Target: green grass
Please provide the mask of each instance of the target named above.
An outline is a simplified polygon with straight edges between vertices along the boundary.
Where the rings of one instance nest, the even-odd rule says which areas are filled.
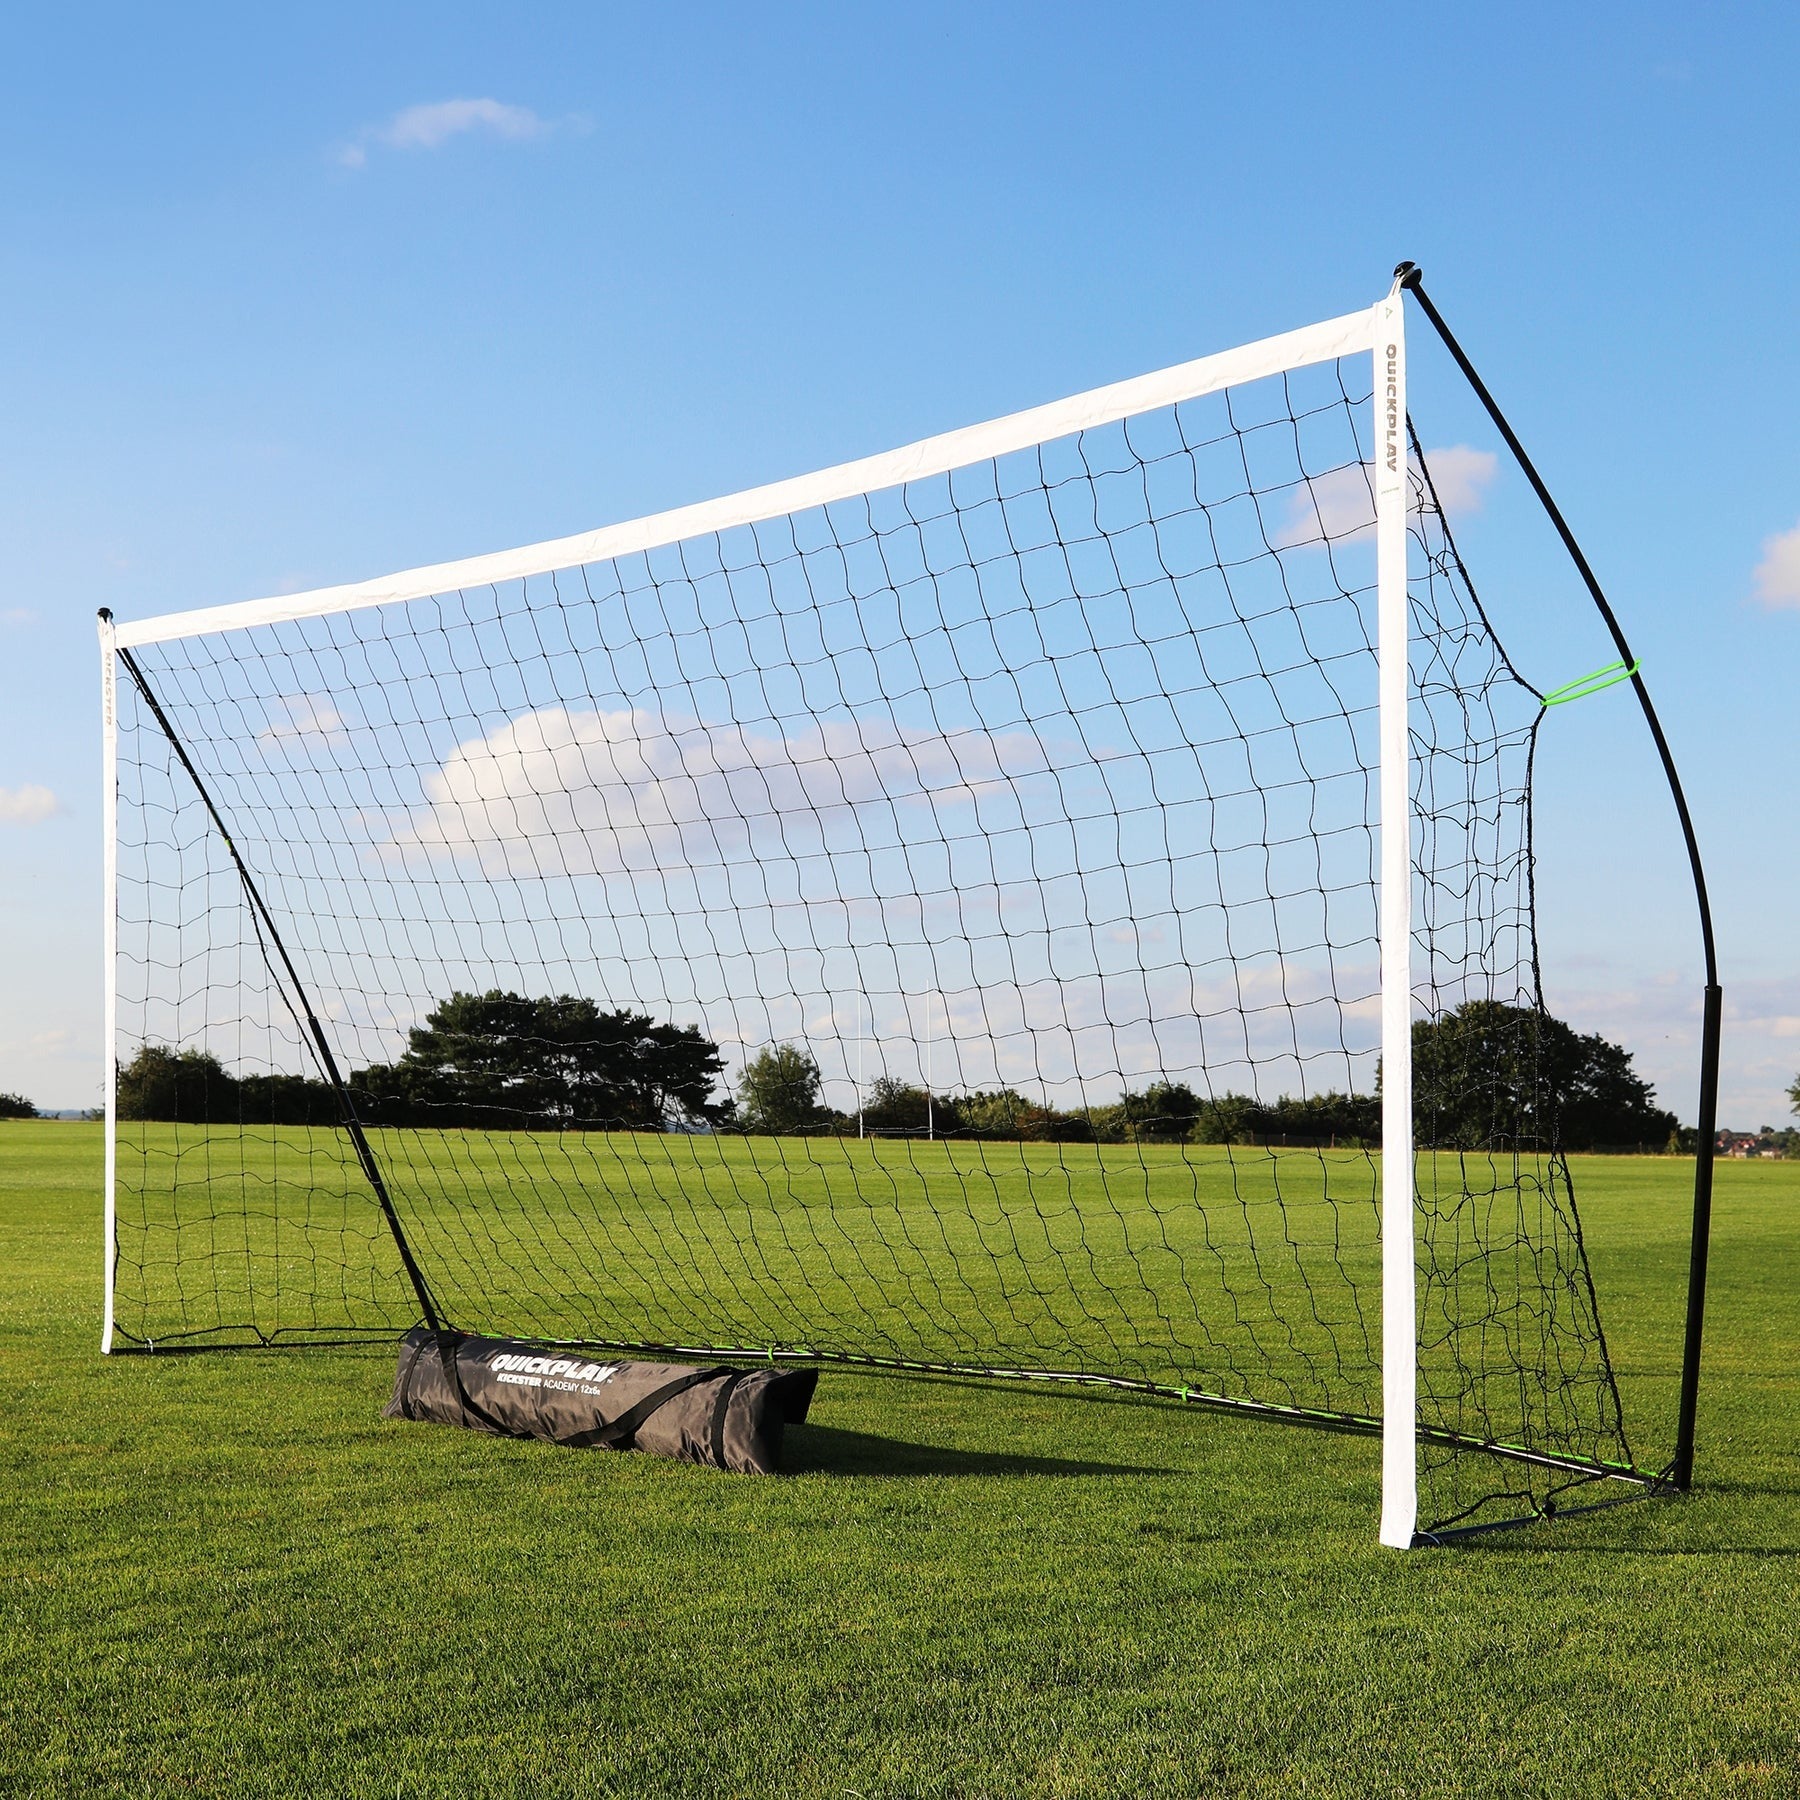
[[[757,1482],[631,1456],[582,1453],[381,1421],[392,1358],[370,1349],[100,1359],[96,1128],[37,1123],[0,1132],[0,1374],[4,1374],[0,1793],[419,1796],[1800,1794],[1800,1165],[1729,1165],[1721,1170],[1697,1492],[1403,1556],[1375,1547],[1376,1448],[1369,1442],[1119,1400],[827,1370],[788,1478]],[[1676,1362],[1686,1163],[1628,1160],[1581,1163],[1575,1173],[1626,1395],[1665,1411]]]
[[[541,1339],[857,1357],[929,1368],[1079,1373],[1364,1420],[1381,1412],[1377,1156],[1361,1151],[1148,1144],[1080,1145],[660,1134],[385,1130],[370,1132],[375,1155],[446,1319]],[[346,1140],[335,1130],[138,1124],[121,1133],[116,1324],[129,1344],[394,1337],[420,1310]],[[1615,1463],[1628,1458],[1604,1398],[1592,1322],[1548,1163],[1421,1156],[1431,1250],[1421,1291],[1423,1413],[1432,1424]],[[1422,1521],[1462,1516],[1483,1491],[1432,1482]],[[1471,1384],[1470,1359],[1485,1359],[1501,1379]],[[1551,1397],[1513,1376],[1521,1369],[1550,1377]],[[1658,1343],[1672,1322],[1638,1317]],[[1469,1254],[1477,1220],[1485,1255]]]
[[[370,1135],[414,1247],[450,1317],[500,1319],[519,1334],[577,1339],[603,1328],[626,1342],[866,1351],[916,1362],[1085,1369],[1176,1385],[1205,1381],[1242,1395],[1251,1370],[1285,1402],[1367,1414],[1377,1406],[1378,1314],[1365,1304],[1379,1283],[1375,1160],[1362,1151],[1262,1151],[1161,1145],[1085,1146],[637,1134],[375,1131]],[[234,1332],[251,1320],[265,1337],[405,1326],[418,1312],[397,1256],[339,1132],[132,1124],[121,1147],[119,1322],[131,1342]]]

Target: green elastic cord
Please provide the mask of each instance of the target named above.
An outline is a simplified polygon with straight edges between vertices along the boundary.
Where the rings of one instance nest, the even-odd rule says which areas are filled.
[[[1622,662],[1615,662],[1572,681],[1543,696],[1542,704],[1547,708],[1581,699],[1624,681],[1635,675],[1641,666],[1641,659],[1627,666]]]

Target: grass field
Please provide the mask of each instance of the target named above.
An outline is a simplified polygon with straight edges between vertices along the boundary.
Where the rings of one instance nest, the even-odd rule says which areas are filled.
[[[100,1133],[92,1126],[29,1123],[0,1131],[0,1243],[9,1280],[0,1333],[5,1388],[0,1793],[418,1796],[1800,1794],[1800,1165],[1729,1165],[1721,1170],[1697,1492],[1404,1556],[1377,1549],[1374,1444],[1140,1402],[826,1371],[811,1424],[793,1434],[791,1477],[763,1483],[680,1466],[382,1422],[392,1354],[374,1350],[252,1352],[103,1361],[98,1355]],[[1688,1163],[1654,1159],[1583,1162],[1575,1171],[1623,1386],[1661,1420],[1674,1376]]]

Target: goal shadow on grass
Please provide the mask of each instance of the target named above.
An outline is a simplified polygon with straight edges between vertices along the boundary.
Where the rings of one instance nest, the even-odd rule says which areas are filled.
[[[1776,1560],[1800,1558],[1800,1546],[1730,1545],[1680,1545],[1650,1546],[1633,1543],[1563,1543],[1519,1544],[1511,1548],[1568,1554],[1578,1553],[1593,1556],[1627,1556],[1635,1558],[1680,1558],[1699,1560],[1722,1557]],[[1488,1551],[1498,1547],[1489,1545]]]
[[[1681,1527],[1694,1519],[1693,1509],[1701,1499],[1791,1501],[1800,1491],[1791,1481],[1726,1481],[1717,1482],[1700,1494],[1650,1493],[1584,1508],[1576,1507],[1553,1520],[1523,1520],[1519,1530],[1495,1529],[1474,1535],[1457,1547],[1460,1553],[1505,1555],[1518,1553],[1610,1557],[1699,1559],[1721,1557],[1776,1561],[1800,1559],[1800,1543],[1692,1541]],[[1647,1530],[1665,1534],[1663,1542],[1646,1541]]]
[[[785,1473],[904,1477],[943,1477],[1043,1475],[1068,1477],[1165,1476],[1181,1473],[1175,1469],[1110,1462],[1098,1459],[1051,1457],[1020,1452],[970,1450],[907,1441],[838,1427],[808,1424],[788,1427],[782,1460]]]

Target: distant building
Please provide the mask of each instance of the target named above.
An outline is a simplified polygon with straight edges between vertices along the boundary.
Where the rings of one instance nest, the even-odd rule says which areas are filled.
[[[1777,1133],[1769,1126],[1756,1133],[1741,1132],[1725,1129],[1718,1132],[1715,1141],[1716,1152],[1719,1156],[1742,1159],[1766,1157],[1779,1159],[1792,1153],[1792,1133]]]

